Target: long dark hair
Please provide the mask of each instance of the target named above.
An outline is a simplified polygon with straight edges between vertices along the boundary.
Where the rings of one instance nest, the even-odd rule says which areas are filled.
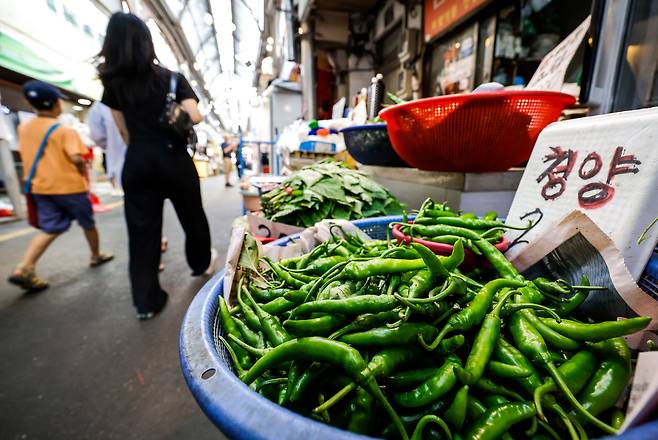
[[[155,51],[150,31],[145,23],[136,15],[129,13],[115,12],[110,18],[102,48],[97,58],[101,62],[98,66],[98,71],[101,81],[106,88],[112,88],[120,100],[131,103],[144,94],[145,89],[154,86],[154,79],[156,79]]]

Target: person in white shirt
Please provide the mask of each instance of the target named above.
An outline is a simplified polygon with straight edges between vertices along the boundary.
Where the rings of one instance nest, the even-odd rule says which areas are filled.
[[[117,195],[122,194],[122,185],[121,176],[126,154],[127,147],[121,136],[112,116],[110,108],[100,102],[95,102],[92,106],[88,114],[87,121],[90,131],[90,135],[96,144],[105,150],[106,158],[106,172]]]

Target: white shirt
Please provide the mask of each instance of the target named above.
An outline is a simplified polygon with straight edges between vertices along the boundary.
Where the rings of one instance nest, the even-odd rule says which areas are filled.
[[[106,155],[107,175],[115,179],[121,187],[121,175],[124,163],[127,148],[116,125],[112,116],[110,108],[100,102],[95,102],[91,107],[86,121],[90,130],[90,135],[96,144],[105,150]]]

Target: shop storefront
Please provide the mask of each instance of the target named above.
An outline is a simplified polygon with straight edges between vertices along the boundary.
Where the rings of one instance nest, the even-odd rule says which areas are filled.
[[[492,1],[480,0],[465,1],[459,0],[426,0],[424,6],[424,38],[427,45],[425,53],[424,92],[425,96],[434,96],[472,91],[478,84],[495,81],[507,86],[523,86],[528,83],[543,57],[579,25],[590,13],[592,0],[573,2],[566,0],[546,0],[523,3],[509,0]],[[579,83],[585,51],[581,46],[567,74],[566,83]]]

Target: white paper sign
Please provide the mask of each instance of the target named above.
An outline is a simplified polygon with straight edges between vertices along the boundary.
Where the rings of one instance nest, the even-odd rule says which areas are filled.
[[[560,91],[563,84],[567,68],[579,46],[590,24],[591,16],[588,16],[578,27],[557,46],[544,57],[537,70],[527,85],[526,89]]]
[[[639,354],[635,370],[625,421],[621,428],[621,433],[634,426],[638,426],[658,408],[658,375],[655,374],[658,367],[658,351],[644,352]]]
[[[612,240],[623,256],[626,265],[634,280],[638,280],[658,240],[658,228],[654,226],[638,246],[637,241],[647,227],[658,215],[658,114],[658,107],[553,123],[540,134],[524,173],[507,218],[509,225],[524,225],[530,220],[535,226],[527,231],[509,231],[507,235],[512,245],[505,255],[512,261],[536,238],[553,227],[561,219],[574,210],[582,211]]]
[[[251,214],[248,214],[247,219],[249,227],[249,231],[253,234],[258,236],[278,239],[290,235],[298,233],[304,230],[304,228],[299,227],[277,222],[274,222],[263,217]]]

